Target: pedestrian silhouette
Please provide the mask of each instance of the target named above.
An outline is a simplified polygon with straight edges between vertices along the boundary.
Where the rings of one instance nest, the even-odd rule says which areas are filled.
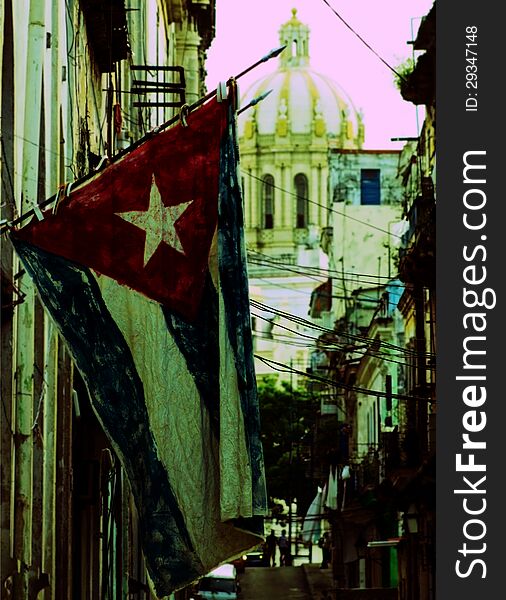
[[[321,568],[328,568],[331,560],[331,549],[332,545],[330,533],[326,531],[323,536],[320,540],[318,545],[322,550],[322,559]]]
[[[286,566],[288,561],[289,549],[289,542],[286,536],[286,530],[282,529],[281,535],[278,539],[278,546],[280,554],[280,566]]]
[[[275,560],[275,556],[276,552],[277,542],[275,534],[272,529],[268,537],[267,535],[265,546],[265,561],[268,567],[276,566]]]

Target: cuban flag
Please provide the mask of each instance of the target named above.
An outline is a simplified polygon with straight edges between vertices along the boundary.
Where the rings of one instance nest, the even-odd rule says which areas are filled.
[[[43,221],[34,221],[10,235],[21,261],[34,282],[44,306],[58,328],[88,388],[91,403],[129,479],[138,512],[148,573],[158,597],[164,596],[191,583],[210,570],[256,546],[263,538],[262,517],[266,512],[265,479],[253,361],[240,188],[237,176],[238,159],[233,111],[227,102],[218,103],[214,99],[189,115],[187,122],[157,134],[70,194],[55,210],[45,210]]]

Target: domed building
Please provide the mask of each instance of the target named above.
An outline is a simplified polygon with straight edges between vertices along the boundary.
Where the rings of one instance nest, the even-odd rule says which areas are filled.
[[[291,19],[279,28],[280,44],[287,46],[280,56],[277,69],[250,86],[241,99],[242,107],[266,91],[273,90],[265,99],[242,113],[238,122],[245,215],[245,222],[255,349],[257,375],[279,371],[281,379],[290,379],[295,386],[304,384],[290,368],[305,372],[315,356],[314,343],[318,335],[313,328],[305,326],[304,321],[310,318],[331,329],[353,285],[322,277],[325,268],[390,275],[390,253],[382,233],[399,212],[399,199],[395,185],[398,151],[362,150],[365,132],[361,114],[338,84],[310,67],[309,27],[301,22],[293,8]]]
[[[287,46],[280,56],[277,70],[256,82],[247,90],[241,102],[243,106],[266,90],[273,90],[267,98],[241,115],[239,122],[239,132],[246,212],[247,242],[253,246],[273,254],[296,253],[298,246],[318,242],[319,229],[327,224],[325,206],[327,195],[328,163],[328,146],[353,149],[361,148],[364,138],[364,129],[361,117],[343,90],[329,78],[311,70],[309,56],[309,27],[299,21],[293,8],[291,19],[280,28],[280,44]]]
[[[263,101],[241,114],[239,121],[239,135],[245,208],[246,239],[248,247],[251,298],[263,305],[254,305],[252,312],[256,354],[280,364],[257,362],[256,368],[259,375],[275,371],[283,364],[304,372],[308,365],[311,340],[301,344],[300,334],[313,338],[315,332],[288,317],[280,315],[279,310],[306,320],[313,288],[326,280],[317,274],[307,277],[308,269],[327,266],[327,259],[320,248],[321,230],[328,225],[328,164],[329,148],[361,149],[364,139],[364,129],[361,116],[343,90],[329,78],[314,71],[310,65],[309,27],[301,22],[293,8],[292,18],[280,27],[280,44],[287,46],[280,56],[277,70],[254,83],[240,100],[243,107],[266,90],[273,90]],[[302,384],[294,374],[280,373],[281,379],[290,379],[294,385]]]

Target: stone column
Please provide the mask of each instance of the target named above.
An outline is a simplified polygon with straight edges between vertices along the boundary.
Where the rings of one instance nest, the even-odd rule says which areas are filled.
[[[319,169],[317,161],[311,163],[311,171],[309,185],[309,197],[308,208],[309,224],[321,226],[320,211],[320,207],[317,205],[321,203],[319,180]]]
[[[260,215],[259,196],[258,190],[261,183],[257,178],[258,176],[258,169],[254,167],[250,171],[252,176],[249,178],[251,183],[250,186],[250,193],[249,197],[250,207],[250,216],[251,214],[250,226],[254,228],[259,226],[260,219]]]
[[[286,208],[284,205],[286,193],[282,190],[286,189],[285,180],[286,167],[283,161],[279,168],[279,183],[275,183],[282,189],[276,189],[277,198],[276,199],[276,209],[278,214],[277,219],[277,224],[282,227],[285,227],[286,217]]]
[[[284,179],[281,187],[285,190],[283,193],[282,203],[283,211],[283,216],[282,227],[284,228],[293,229],[295,225],[293,205],[294,207],[296,200],[295,196],[292,195],[294,190],[292,179],[292,172],[291,163],[283,169],[284,173]]]
[[[244,170],[245,175],[244,178],[244,203],[245,213],[246,227],[249,228],[253,227],[253,208],[252,187],[253,178],[251,177],[252,171],[251,167],[247,165]]]
[[[176,64],[184,67],[186,87],[186,103],[191,104],[200,98],[200,87],[199,48],[201,41],[196,25],[192,20],[185,20],[180,24],[176,24]]]
[[[320,226],[325,227],[332,224],[329,215],[327,208],[332,208],[332,198],[329,194],[328,168],[324,163],[319,169],[319,187],[322,200],[321,204],[324,205],[319,207],[319,212]]]

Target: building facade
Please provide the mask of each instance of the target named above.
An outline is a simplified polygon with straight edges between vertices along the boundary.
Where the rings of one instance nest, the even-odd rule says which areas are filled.
[[[332,148],[329,157],[329,197],[332,201],[328,226],[323,232],[321,245],[327,255],[334,285],[332,309],[333,321],[339,320],[349,306],[348,296],[355,290],[385,281],[395,275],[394,257],[400,242],[400,234],[402,188],[397,176],[399,157],[399,150],[342,150]]]
[[[347,253],[346,245],[334,237],[340,233],[350,241],[364,244],[363,223],[351,224],[346,231],[340,221],[322,237],[328,253],[334,256],[333,270],[339,278],[336,260],[346,260],[349,266],[342,270],[342,283],[349,285],[343,301],[335,304],[335,332],[325,334],[328,373],[340,391],[338,418],[341,422],[334,450],[323,469],[337,469],[341,473],[338,509],[327,512],[334,539],[333,569],[337,587],[356,590],[356,597],[393,598],[404,600],[433,599],[435,594],[435,473],[436,453],[435,436],[436,414],[435,371],[436,347],[435,322],[435,242],[436,176],[435,134],[436,130],[435,92],[435,4],[422,21],[413,46],[418,55],[412,72],[407,74],[400,88],[403,99],[426,107],[426,116],[418,138],[409,142],[396,157],[400,194],[396,193],[392,216],[367,221],[383,231],[370,246],[371,254],[365,256],[361,276],[349,267],[358,262],[359,249]],[[335,171],[333,193],[334,204],[348,197],[346,163],[341,163]],[[367,168],[365,190],[369,214],[381,204],[381,200],[370,203],[373,175],[369,164]],[[376,284],[370,285],[364,275],[372,275],[375,261],[378,265]],[[340,151],[338,161],[348,157]],[[364,222],[366,216],[354,213]]]
[[[399,303],[405,324],[406,345],[414,350],[416,359],[406,381],[406,391],[417,398],[408,409],[405,429],[410,442],[408,446],[411,472],[401,496],[407,514],[413,515],[413,528],[406,527],[406,538],[399,550],[401,599],[435,598],[435,559],[436,495],[435,480],[436,458],[436,425],[437,407],[435,371],[437,346],[436,329],[436,288],[435,284],[436,262],[436,106],[435,102],[436,60],[436,1],[433,5],[420,24],[413,46],[418,55],[413,70],[401,87],[401,94],[405,100],[425,107],[426,116],[415,148],[406,149],[408,155],[402,175],[406,191],[404,213],[409,226],[403,237],[399,255],[399,277],[405,284],[405,291]]]
[[[5,0],[0,6],[1,136],[1,178],[0,199],[2,228],[29,211],[40,214],[39,204],[60,190],[65,195],[68,184],[99,169],[109,158],[173,115],[183,103],[190,103],[203,94],[205,52],[214,36],[215,5],[213,0],[149,0],[140,4],[129,0],[70,0]],[[62,342],[44,312],[3,231],[0,241],[1,271],[1,308],[0,585],[2,598],[86,599],[150,597],[140,544],[136,514],[125,475],[89,403],[87,391]]]

